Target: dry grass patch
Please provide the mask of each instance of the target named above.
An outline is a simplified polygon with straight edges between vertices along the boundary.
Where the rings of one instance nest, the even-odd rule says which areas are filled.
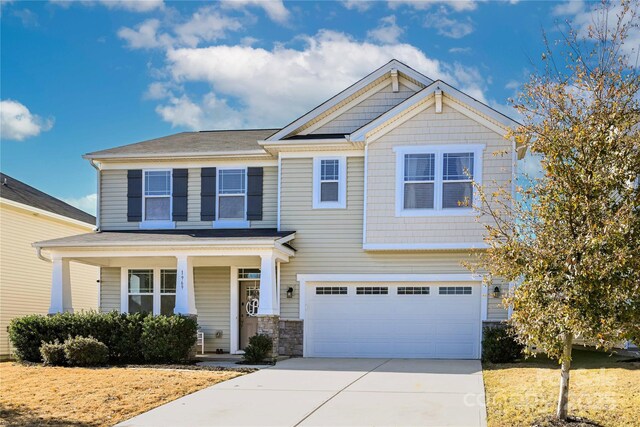
[[[570,415],[587,418],[607,427],[638,425],[638,408],[640,408],[640,362],[622,362],[623,358],[594,352],[576,350],[574,354],[573,368],[571,372],[569,410]],[[485,364],[483,371],[487,403],[488,427],[517,426],[530,426],[533,421],[554,413],[559,389],[559,369],[557,363],[544,358],[539,357],[522,363],[506,364]]]
[[[238,372],[229,371],[183,370],[167,370],[144,368],[68,368],[29,366],[8,362],[0,364],[0,425],[15,426],[57,425],[74,426],[110,426],[158,406],[217,383],[242,375]]]

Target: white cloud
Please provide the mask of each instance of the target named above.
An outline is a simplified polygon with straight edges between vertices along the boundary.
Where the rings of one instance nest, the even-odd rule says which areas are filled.
[[[344,7],[350,10],[355,10],[359,12],[364,12],[370,9],[373,5],[373,1],[361,0],[343,0],[341,2]]]
[[[270,50],[242,45],[171,49],[167,51],[167,71],[173,84],[187,88],[189,83],[208,83],[211,89],[203,98],[191,96],[178,88],[157,110],[163,119],[175,126],[183,126],[195,129],[235,127],[281,126],[353,83],[393,58],[403,61],[432,78],[440,78],[484,101],[483,90],[486,84],[482,75],[475,69],[456,64],[452,66],[428,57],[419,49],[408,44],[396,43],[383,45],[358,41],[343,33],[324,30],[313,36],[298,37],[305,43],[302,48],[290,48],[280,44]]]
[[[242,28],[241,24],[238,20],[228,17],[222,15],[217,11],[209,7],[205,7],[194,13],[190,20],[175,27],[174,30],[178,39],[184,45],[194,47],[198,45],[201,41],[209,42],[224,38],[228,31],[236,31]]]
[[[552,13],[556,16],[569,15],[573,15],[584,11],[585,6],[583,0],[570,0],[559,4],[552,9]]]
[[[457,54],[455,53],[465,54],[471,52],[472,49],[469,47],[455,47],[449,49],[449,53],[452,53]]]
[[[166,34],[160,34],[158,31],[160,27],[161,23],[158,19],[148,19],[139,24],[133,29],[125,27],[120,28],[117,33],[119,37],[125,40],[129,48],[136,49],[149,49],[161,47],[167,47],[173,44],[173,39]]]
[[[289,21],[290,13],[285,7],[282,0],[223,0],[221,4],[224,8],[244,9],[248,6],[261,7],[271,20],[281,24],[285,24]]]
[[[110,9],[115,9],[124,10],[132,12],[143,13],[150,12],[155,10],[164,8],[164,4],[163,0],[83,0],[79,1],[69,0],[50,0],[50,3],[66,8],[76,4],[91,6],[98,4],[102,5]]]
[[[9,99],[0,101],[0,139],[21,141],[30,137],[36,136],[42,132],[49,130],[53,125],[53,119],[44,119],[30,112],[28,108],[19,102]]]
[[[418,10],[425,10],[435,5],[445,5],[458,12],[476,10],[478,1],[472,0],[389,0],[388,4],[390,8],[395,9],[402,6],[408,6]]]
[[[395,15],[391,15],[380,19],[380,25],[376,28],[367,32],[368,37],[379,42],[387,44],[397,43],[404,30],[403,28],[397,25]]]
[[[514,80],[510,80],[505,86],[506,89],[513,90],[517,90],[519,87],[520,89],[521,83],[518,81]]]
[[[123,27],[118,30],[118,36],[126,41],[128,46],[133,49],[145,49],[179,47],[195,47],[204,42],[212,42],[224,38],[228,31],[237,31],[242,29],[242,24],[236,19],[224,16],[211,7],[203,7],[198,10],[187,20],[181,23],[168,22],[164,23],[155,18],[144,21],[133,28]],[[167,27],[165,32],[162,27]],[[173,32],[172,36],[167,32]]]
[[[465,19],[458,20],[448,17],[448,12],[442,8],[436,13],[430,13],[425,16],[424,26],[427,28],[433,28],[437,30],[438,34],[451,38],[458,39],[466,36],[470,34],[474,31],[473,23],[469,17]]]
[[[96,215],[97,199],[97,194],[93,193],[82,197],[76,198],[62,198],[63,201],[71,205],[92,215]]]

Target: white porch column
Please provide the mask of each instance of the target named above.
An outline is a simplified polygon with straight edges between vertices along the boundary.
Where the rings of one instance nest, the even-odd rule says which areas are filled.
[[[61,257],[52,257],[52,281],[49,314],[52,314],[66,312],[73,312],[70,277],[70,269],[69,260]]]
[[[274,315],[280,315],[279,310],[276,280],[276,260],[273,251],[265,254],[261,255],[261,263],[260,290],[259,299],[258,316],[263,315],[271,316]]]
[[[176,295],[174,314],[192,315],[196,315],[197,313],[195,302],[195,295],[192,259],[185,255],[177,256],[177,272]]]

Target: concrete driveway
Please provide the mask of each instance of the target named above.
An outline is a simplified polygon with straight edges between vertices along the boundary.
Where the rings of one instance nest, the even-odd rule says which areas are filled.
[[[273,367],[218,384],[157,408],[120,424],[120,426],[463,426],[467,427],[486,426],[485,399],[480,361],[460,360],[367,359],[321,359],[305,358],[285,360]]]

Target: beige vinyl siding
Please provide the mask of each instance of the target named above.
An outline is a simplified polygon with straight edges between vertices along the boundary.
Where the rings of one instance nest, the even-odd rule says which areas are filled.
[[[103,312],[120,311],[121,299],[121,269],[118,267],[101,267],[100,298],[100,311]]]
[[[392,149],[397,146],[418,146],[432,144],[486,144],[483,157],[482,181],[489,192],[495,190],[494,181],[503,186],[508,186],[512,171],[511,143],[493,131],[444,104],[442,113],[436,114],[433,105],[370,144],[368,150],[368,172],[367,223],[366,238],[367,244],[403,244],[474,243],[481,242],[485,232],[482,224],[475,221],[475,216],[396,217],[396,154]],[[508,150],[508,155],[494,155],[496,152]]]
[[[412,89],[400,83],[398,92],[393,92],[390,83],[382,89],[319,128],[310,133],[314,134],[337,133],[350,133],[364,125],[397,105],[415,93]]]
[[[101,174],[101,230],[134,230],[139,228],[139,222],[127,222],[127,170],[103,170]],[[275,228],[277,220],[277,166],[268,166],[263,168],[263,221],[250,221],[250,228]],[[188,179],[188,221],[182,221],[176,222],[176,229],[200,229],[212,227],[212,221],[200,221],[201,172],[201,168],[190,168]]]
[[[496,282],[488,288],[487,313],[487,319],[493,321],[507,320],[508,316],[508,310],[504,306],[502,302],[504,297],[508,295],[509,289],[509,283]],[[495,286],[499,286],[501,291],[500,292],[500,296],[496,298],[492,296]]]
[[[88,226],[84,227],[41,215],[37,215],[28,210],[13,207],[2,204],[0,210],[0,357],[8,357],[10,350],[6,329],[12,318],[30,314],[46,314],[49,308],[52,273],[52,264],[37,258],[35,249],[30,245],[35,242],[90,232],[92,227]],[[98,268],[82,264],[71,262],[70,266],[71,276],[72,304],[75,311],[94,309],[98,308]]]
[[[292,243],[297,250],[296,255],[289,262],[281,264],[281,318],[295,319],[299,317],[299,301],[300,289],[296,278],[297,274],[324,274],[328,273],[375,274],[469,274],[468,270],[460,264],[464,260],[469,260],[470,255],[465,252],[445,252],[441,251],[419,252],[367,252],[362,249],[363,197],[364,162],[363,157],[350,157],[347,162],[347,209],[312,209],[312,158],[289,159],[282,159],[281,193],[281,229],[296,231],[296,238]],[[286,291],[288,287],[294,287],[294,298],[286,299]],[[502,316],[493,309],[492,316]]]
[[[194,280],[196,307],[198,314],[197,319],[200,329],[205,333],[205,352],[215,352],[218,347],[230,352],[230,267],[195,267],[194,272]],[[222,338],[215,338],[215,333],[218,329],[223,331]]]

